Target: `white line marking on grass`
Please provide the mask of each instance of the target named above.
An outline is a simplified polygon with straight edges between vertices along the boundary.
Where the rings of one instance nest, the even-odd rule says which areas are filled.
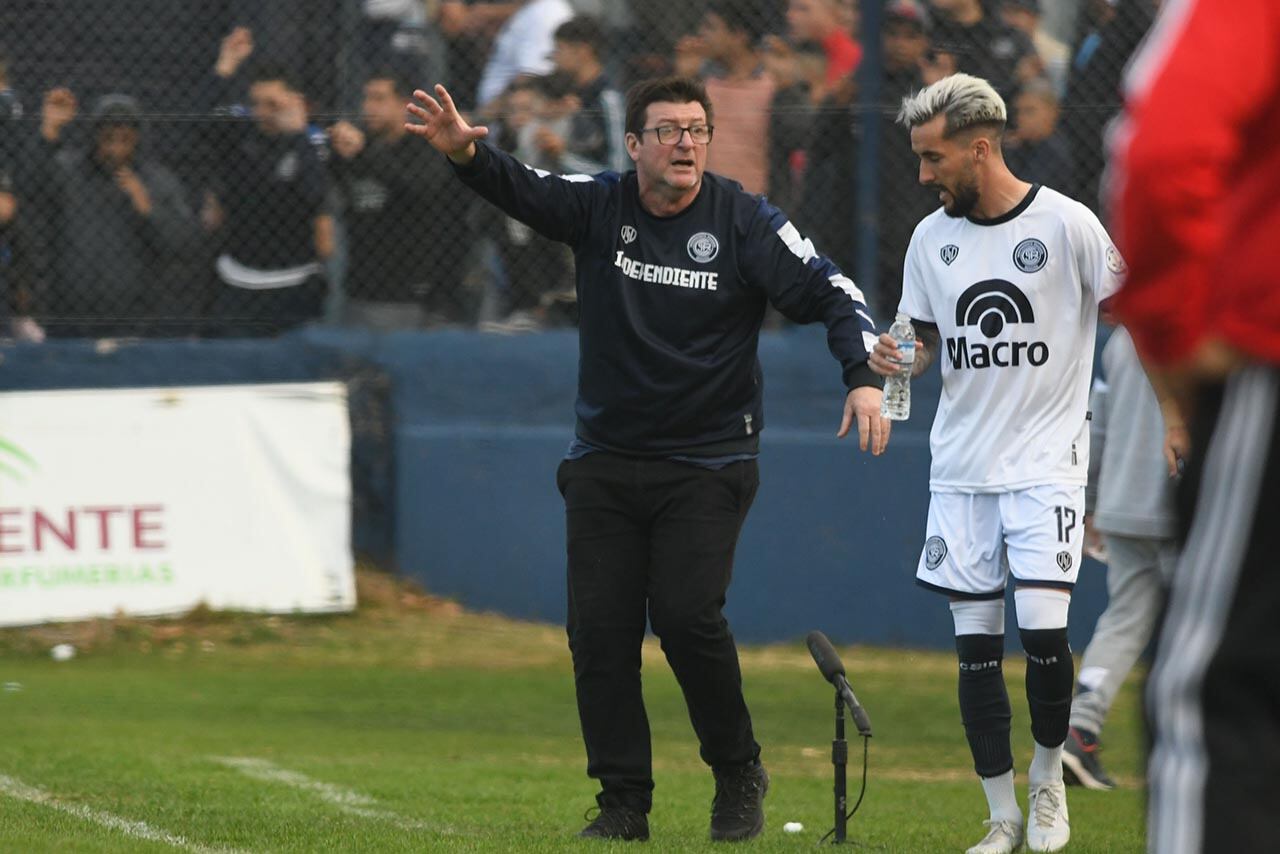
[[[128,819],[80,804],[67,803],[59,800],[47,791],[24,783],[9,776],[0,774],[0,793],[16,799],[52,808],[122,833],[132,838],[161,843],[203,854],[239,854],[232,849],[211,848],[191,842],[185,838],[155,828],[141,821]]]
[[[323,799],[337,806],[359,808],[372,806],[377,803],[373,798],[332,784],[312,779],[301,773],[282,768],[266,760],[249,757],[211,757],[214,761],[237,770],[253,778],[270,782],[279,782],[315,793]]]
[[[403,830],[421,830],[430,831],[443,835],[453,835],[455,831],[446,826],[405,818],[391,811],[377,808],[377,801],[372,797],[329,783],[313,779],[304,774],[278,766],[267,760],[251,757],[223,757],[213,756],[212,760],[260,781],[280,783],[315,794],[325,801],[339,808],[342,812],[364,818],[385,821]]]

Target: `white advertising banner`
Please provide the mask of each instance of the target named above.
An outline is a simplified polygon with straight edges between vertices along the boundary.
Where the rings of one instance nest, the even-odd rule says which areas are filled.
[[[204,604],[212,608],[264,612],[345,612],[356,605],[351,538],[350,436],[345,386],[336,382],[143,389],[16,392],[0,394],[0,627],[108,616],[174,614]]]

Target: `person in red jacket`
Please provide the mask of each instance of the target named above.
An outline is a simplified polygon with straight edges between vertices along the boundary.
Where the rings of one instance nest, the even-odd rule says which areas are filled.
[[[837,0],[789,0],[786,17],[792,37],[799,42],[812,41],[821,45],[827,58],[824,86],[827,91],[832,90],[837,82],[857,68],[861,59],[861,47],[855,39],[844,15],[844,5]]]
[[[1149,850],[1163,854],[1205,851],[1275,851],[1274,812],[1280,797],[1280,578],[1274,567],[1280,536],[1269,511],[1280,505],[1280,306],[1275,241],[1280,235],[1280,5],[1271,0],[1168,0],[1128,75],[1125,115],[1112,136],[1112,197],[1116,232],[1130,271],[1113,307],[1131,332],[1150,371],[1192,407],[1192,449],[1179,498],[1186,538],[1146,694],[1153,741],[1150,763]]]

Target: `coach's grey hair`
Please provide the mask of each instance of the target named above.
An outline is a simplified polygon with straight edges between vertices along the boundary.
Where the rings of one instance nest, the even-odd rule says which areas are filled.
[[[941,114],[946,116],[944,136],[948,137],[968,127],[987,124],[999,124],[1002,128],[1008,119],[1005,102],[988,81],[966,74],[958,73],[947,76],[904,99],[896,120],[909,129],[926,123]]]

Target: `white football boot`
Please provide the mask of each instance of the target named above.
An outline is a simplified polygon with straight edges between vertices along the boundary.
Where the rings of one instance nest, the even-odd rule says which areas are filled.
[[[975,845],[966,850],[966,854],[1011,854],[1021,848],[1023,841],[1023,829],[1022,824],[1007,820],[992,819],[983,822],[989,829],[983,839]]]
[[[1066,787],[1062,781],[1032,784],[1029,791],[1029,809],[1026,839],[1028,850],[1039,852],[1058,852],[1067,845],[1070,837],[1069,817],[1066,801]]]

